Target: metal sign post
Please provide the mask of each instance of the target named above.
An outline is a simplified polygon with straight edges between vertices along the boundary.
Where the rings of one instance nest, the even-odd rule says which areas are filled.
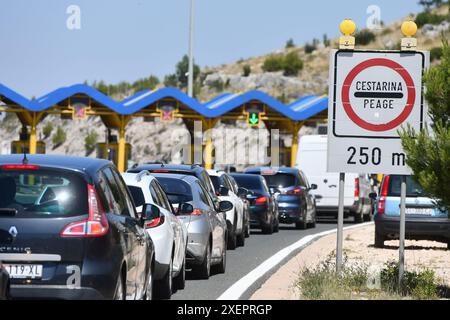
[[[399,244],[399,288],[402,289],[403,287],[404,265],[405,259],[404,253],[405,249],[405,234],[406,200],[406,176],[402,174],[401,181],[401,185],[400,216],[400,221]]]
[[[337,238],[336,259],[336,271],[338,274],[341,272],[343,261],[342,257],[343,255],[343,231],[344,209],[344,202],[345,180],[345,173],[340,173],[339,178],[339,193],[338,216]]]

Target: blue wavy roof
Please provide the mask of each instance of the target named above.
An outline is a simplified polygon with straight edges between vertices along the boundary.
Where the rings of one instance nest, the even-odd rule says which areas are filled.
[[[116,101],[107,96],[94,88],[87,85],[81,84],[60,88],[34,100],[30,100],[0,83],[0,95],[12,102],[30,111],[37,112],[45,110],[52,107],[65,100],[75,95],[84,94],[104,106],[119,114],[128,115],[135,113],[144,108],[164,98],[172,98],[177,100],[187,107],[208,118],[218,117],[251,101],[257,100],[290,119],[296,121],[303,121],[327,109],[328,105],[328,98],[325,96],[306,96],[288,105],[282,103],[266,93],[259,91],[251,91],[239,94],[226,93],[218,96],[206,103],[202,103],[190,97],[180,90],[173,88],[164,88],[152,91],[146,90],[137,93],[121,101]]]

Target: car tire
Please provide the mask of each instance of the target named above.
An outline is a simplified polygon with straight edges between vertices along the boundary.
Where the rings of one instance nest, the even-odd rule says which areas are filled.
[[[315,215],[313,219],[308,225],[308,227],[311,228],[315,228],[316,226],[316,219]]]
[[[183,263],[181,269],[179,273],[174,279],[174,285],[176,288],[177,289],[181,290],[185,288],[186,276],[186,261],[184,258]]]
[[[354,215],[354,219],[355,223],[362,223],[364,221],[364,217],[362,209],[361,212],[356,212]]]
[[[246,239],[245,231],[242,231],[237,237],[237,245],[241,247],[244,247],[245,245],[245,237]]]
[[[371,208],[368,214],[366,215],[364,215],[363,220],[364,218],[364,222],[370,222],[372,220],[373,214],[373,206],[371,206]]]
[[[211,249],[209,241],[208,242],[206,246],[206,252],[205,252],[203,261],[200,265],[195,267],[194,270],[196,274],[199,279],[205,279],[205,280],[209,279],[211,272]]]
[[[248,221],[245,229],[245,238],[249,238],[250,236],[250,225]]]
[[[235,229],[232,225],[229,224],[230,228],[229,227],[228,240],[228,245],[227,246],[229,250],[235,250],[237,246],[237,237]]]
[[[155,284],[154,291],[154,295],[156,299],[166,299],[164,300],[170,299],[173,292],[173,281],[172,277],[173,271],[173,259],[171,259],[169,263],[169,266],[167,271],[163,278],[164,279],[158,280]]]
[[[448,241],[447,244],[447,250],[450,250],[450,241]]]
[[[279,221],[277,218],[276,223],[274,226],[273,231],[274,233],[278,233],[279,231]]]
[[[274,229],[273,223],[269,223],[271,224],[262,227],[262,233],[265,234],[269,234],[267,235],[273,234],[273,227]]]
[[[117,282],[113,300],[123,301],[126,297],[125,290],[124,282],[122,277],[122,273],[120,270]]]
[[[375,236],[374,247],[377,248],[384,248],[384,243],[386,239],[385,236],[375,230]]]
[[[216,267],[215,265],[215,273],[220,274],[224,274],[226,270],[226,264],[227,252],[226,254],[227,248],[227,243],[225,239],[224,241],[224,249],[222,253],[222,258],[220,264],[219,263]]]
[[[147,280],[147,284],[146,291],[144,296],[144,300],[153,300],[153,294],[154,284],[153,280],[154,278],[152,272],[153,272],[153,268],[150,269],[149,274]]]

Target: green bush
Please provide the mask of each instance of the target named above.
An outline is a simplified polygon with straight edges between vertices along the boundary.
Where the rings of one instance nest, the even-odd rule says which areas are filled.
[[[224,90],[225,86],[224,82],[220,79],[219,79],[212,81],[209,87],[214,88],[216,91],[220,92]]]
[[[398,279],[399,271],[398,263],[394,261],[388,261],[381,271],[381,285],[383,290],[391,292],[398,292],[404,295],[409,295],[416,299],[436,299],[438,296],[438,286],[436,282],[435,275],[433,271],[427,269],[420,272],[405,271],[404,274],[403,286],[400,288]]]
[[[287,49],[294,48],[295,46],[294,40],[292,38],[290,39],[286,42],[285,48]]]
[[[53,149],[54,149],[62,145],[66,140],[66,133],[59,125],[55,133],[52,138],[53,145]]]
[[[51,122],[48,122],[44,127],[43,129],[44,139],[46,139],[51,136],[51,134],[53,130],[53,126]]]
[[[447,19],[448,20],[449,19],[449,15],[440,15],[433,13],[429,11],[425,11],[420,13],[416,16],[415,21],[417,25],[419,28],[426,24],[429,24],[436,25]]]
[[[430,60],[432,61],[436,60],[440,60],[442,56],[443,52],[441,47],[435,47],[430,50]]]
[[[248,77],[251,73],[251,66],[247,64],[243,66],[243,75],[244,77]]]
[[[303,66],[303,62],[296,52],[289,52],[284,58],[283,65],[284,75],[287,76],[296,76],[300,70],[302,70]]]
[[[284,57],[281,55],[270,55],[265,59],[262,67],[263,71],[268,72],[274,72],[283,70],[284,64]]]
[[[90,131],[92,132],[88,132],[87,136],[85,138],[85,146],[86,156],[88,156],[95,150],[98,138],[98,134],[94,131]]]
[[[306,43],[304,47],[305,52],[306,54],[310,54],[311,53],[317,49],[317,45],[308,43]]]
[[[367,29],[364,29],[356,33],[355,38],[356,44],[361,45],[366,45],[370,43],[375,40],[376,37],[374,33]]]

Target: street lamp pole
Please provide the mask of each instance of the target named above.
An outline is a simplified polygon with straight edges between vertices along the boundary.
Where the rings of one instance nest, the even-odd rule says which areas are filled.
[[[194,16],[195,4],[195,0],[191,0],[190,16],[189,37],[189,59],[188,80],[188,95],[193,98],[193,91],[194,71],[194,62],[193,51],[194,29]]]

